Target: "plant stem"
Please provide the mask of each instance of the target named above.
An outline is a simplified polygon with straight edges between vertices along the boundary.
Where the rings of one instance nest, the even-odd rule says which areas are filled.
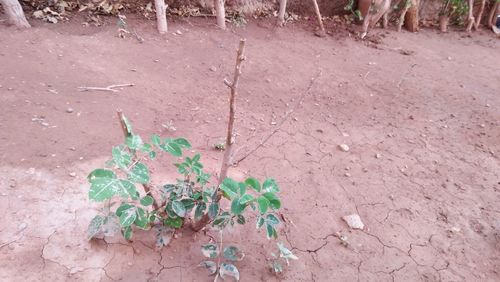
[[[235,106],[234,104],[237,93],[237,89],[239,82],[239,78],[242,72],[242,64],[245,59],[244,53],[246,40],[244,39],[240,39],[239,46],[236,59],[234,75],[232,83],[226,80],[223,81],[230,89],[229,114],[228,126],[226,138],[226,148],[222,162],[217,185],[216,192],[217,193],[216,202],[218,203],[222,196],[219,187],[222,182],[227,176],[228,169],[231,165],[231,161],[234,139],[233,132],[234,124]],[[209,223],[210,219],[206,212],[198,222],[193,223],[192,228],[195,231],[199,231]]]
[[[130,137],[132,133],[129,133],[127,127],[123,113],[121,110],[117,110],[117,115],[119,119],[120,124],[125,138]],[[155,198],[151,192],[151,185],[149,184],[142,184],[143,187],[146,195],[150,195],[153,199],[153,210],[157,210],[159,207],[158,203]],[[133,156],[134,162],[137,162],[137,156],[135,152],[132,152]]]

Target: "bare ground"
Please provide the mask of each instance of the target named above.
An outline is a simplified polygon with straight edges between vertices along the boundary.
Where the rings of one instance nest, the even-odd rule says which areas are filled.
[[[203,259],[198,247],[216,233],[194,234],[187,231],[160,252],[154,250],[153,234],[139,232],[131,244],[117,238],[87,242],[85,231],[97,205],[88,202],[86,174],[109,158],[111,146],[121,142],[121,133],[114,111],[120,107],[132,120],[138,133],[182,136],[188,138],[214,173],[223,154],[212,150],[212,145],[224,139],[228,91],[221,81],[232,74],[236,43],[241,36],[248,39],[247,55],[237,103],[237,145],[248,145],[240,150],[240,156],[276,126],[282,116],[304,95],[303,102],[266,145],[230,171],[233,176],[275,177],[281,186],[284,205],[282,212],[287,221],[280,229],[280,238],[300,256],[280,279],[293,281],[499,281],[500,258],[500,109],[500,44],[486,32],[467,37],[460,33],[439,34],[429,29],[418,34],[375,31],[386,37],[376,50],[348,37],[319,39],[297,24],[277,31],[264,22],[228,32],[218,31],[201,20],[171,24],[171,31],[180,30],[182,35],[157,36],[150,24],[136,25],[146,42],[117,38],[115,27],[85,28],[76,21],[62,25],[41,25],[25,32],[0,26],[0,276],[0,281],[211,281],[203,270],[195,267]],[[273,244],[251,224],[228,232],[224,240],[239,244],[248,254],[239,266],[243,281],[279,280],[267,272],[267,259]],[[118,83],[135,83],[119,92],[79,92],[78,86],[105,86]],[[364,231],[350,230],[340,217],[358,212],[366,226]],[[173,176],[166,171],[155,171],[156,181]],[[347,235],[349,245],[345,248],[334,234]],[[178,131],[168,131],[162,125],[171,121]],[[345,142],[351,151],[342,153],[337,146]],[[400,50],[412,51],[412,55],[403,55]],[[312,77],[316,79],[307,93]]]

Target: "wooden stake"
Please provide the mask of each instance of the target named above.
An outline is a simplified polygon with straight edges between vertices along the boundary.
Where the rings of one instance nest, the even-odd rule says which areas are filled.
[[[222,29],[224,30],[226,29],[225,16],[225,11],[224,0],[214,0],[214,1],[216,12],[217,26]]]
[[[10,24],[12,24],[19,28],[30,28],[31,26],[28,21],[27,21],[22,8],[18,0],[0,0],[0,4],[1,4],[4,10],[4,11],[8,18]]]
[[[314,5],[315,12],[317,17],[320,30],[319,30],[314,34],[317,36],[321,37],[325,37],[326,35],[325,29],[323,24],[322,17],[320,13],[319,7],[317,3],[317,0],[312,0]]]
[[[226,138],[226,148],[222,162],[216,191],[217,195],[216,202],[219,202],[222,196],[219,189],[220,185],[227,176],[228,169],[231,165],[231,161],[234,141],[234,135],[233,131],[234,125],[235,107],[234,105],[237,94],[237,90],[239,82],[239,78],[242,72],[242,64],[245,59],[244,55],[246,39],[240,39],[239,46],[237,53],[233,82],[230,82],[224,79],[224,83],[230,88],[229,113],[228,128]],[[194,231],[198,231],[205,227],[210,221],[208,214],[204,214],[198,222],[193,223],[192,228]]]
[[[474,0],[468,0],[468,23],[466,28],[466,32],[471,32],[471,30],[473,26],[475,23],[475,19],[473,14],[473,10]]]
[[[486,0],[481,0],[480,8],[478,14],[476,18],[476,21],[474,26],[475,30],[478,30],[480,25],[481,21],[485,6],[486,2]]]
[[[280,0],[280,3],[278,15],[278,24],[279,26],[283,26],[285,22],[285,17],[287,2],[287,0]]]
[[[157,23],[157,27],[158,31],[160,34],[164,34],[168,32],[167,20],[166,15],[166,8],[165,1],[163,0],[155,0],[155,6]]]

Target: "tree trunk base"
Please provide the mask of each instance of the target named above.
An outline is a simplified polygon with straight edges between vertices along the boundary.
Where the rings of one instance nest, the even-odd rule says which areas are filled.
[[[31,26],[27,20],[25,16],[22,8],[18,0],[0,0],[0,4],[2,4],[2,6],[8,18],[9,23],[19,28],[30,28]]]
[[[419,17],[418,13],[419,9],[419,1],[417,0],[412,0],[412,4],[410,8],[407,10],[404,24],[406,29],[411,32],[417,32],[419,29]]]

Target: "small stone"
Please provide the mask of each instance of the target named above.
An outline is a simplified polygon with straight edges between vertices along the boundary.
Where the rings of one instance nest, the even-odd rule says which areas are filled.
[[[490,107],[490,104],[487,104],[484,106],[489,107]]]
[[[345,137],[349,137],[349,134],[344,132],[341,134]]]
[[[46,127],[50,125],[50,124],[46,122],[42,122],[41,125]]]
[[[350,149],[348,145],[346,144],[340,144],[339,147],[340,150],[344,152],[348,152]]]
[[[183,34],[180,30],[176,30],[176,34],[181,35]]]
[[[22,223],[18,225],[18,231],[19,231],[23,230],[27,228],[28,224],[24,222],[22,222]]]
[[[70,147],[69,150],[74,151],[76,151],[76,148],[74,147]]]
[[[76,177],[76,173],[75,172],[71,172],[70,171],[69,176],[74,177]]]
[[[15,179],[10,179],[9,182],[9,187],[14,188],[17,186],[17,183]]]
[[[351,177],[351,174],[347,172],[344,174],[346,177]]]
[[[347,224],[351,229],[364,229],[364,225],[359,215],[357,214],[353,214],[342,217],[342,218]]]
[[[381,158],[381,154],[377,153],[375,156],[375,158],[380,159]]]
[[[68,113],[73,113],[74,110],[71,108],[67,108],[66,111]]]
[[[485,128],[485,124],[481,124],[479,125],[481,128]]]
[[[271,79],[267,78],[264,80],[268,83],[272,82],[271,81]]]
[[[213,67],[210,67],[210,71],[215,72],[217,71],[217,68],[215,66],[211,66]]]
[[[450,61],[453,59],[451,58],[453,57],[449,56],[446,58]]]

